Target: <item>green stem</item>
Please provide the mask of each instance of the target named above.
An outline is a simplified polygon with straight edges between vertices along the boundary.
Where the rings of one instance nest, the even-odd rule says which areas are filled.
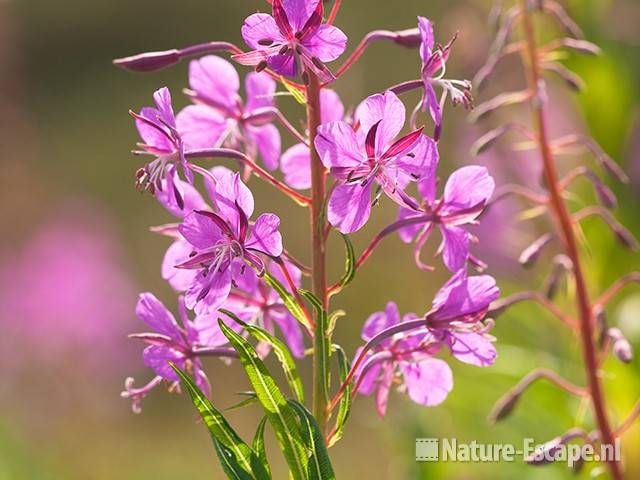
[[[326,250],[324,233],[325,225],[324,209],[326,174],[325,169],[314,146],[314,142],[321,119],[320,93],[321,87],[318,77],[312,71],[307,71],[309,78],[307,89],[307,118],[311,156],[312,194],[310,213],[310,220],[312,259],[311,265],[312,291],[321,301],[324,309],[328,308],[325,254]],[[327,419],[327,379],[324,373],[327,366],[327,360],[321,347],[324,341],[328,341],[325,323],[316,318],[316,326],[314,334],[313,381],[313,413],[321,429],[326,431]]]

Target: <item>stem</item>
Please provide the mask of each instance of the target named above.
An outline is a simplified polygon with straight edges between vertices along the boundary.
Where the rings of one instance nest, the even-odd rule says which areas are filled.
[[[320,299],[325,310],[328,306],[328,297],[326,291],[325,237],[324,233],[325,223],[324,212],[326,171],[314,146],[314,142],[318,127],[321,123],[320,91],[321,87],[319,79],[312,71],[308,70],[309,82],[307,89],[307,118],[311,159],[312,193],[311,197],[310,220],[312,260],[311,266],[312,274],[312,292]],[[314,336],[313,377],[313,413],[322,431],[326,430],[327,422],[327,415],[326,380],[322,374],[325,368],[323,352],[319,344],[326,340],[327,333],[324,329],[325,325],[316,318],[316,328]]]
[[[537,142],[541,153],[546,181],[550,195],[550,207],[558,223],[568,256],[573,264],[573,270],[576,286],[576,302],[578,310],[583,355],[590,397],[602,442],[607,445],[613,445],[613,437],[606,411],[606,405],[599,377],[596,350],[594,343],[592,312],[572,222],[559,189],[557,173],[547,134],[543,104],[539,90],[540,68],[532,16],[527,0],[521,0],[523,12],[523,23],[527,47],[529,88],[532,94],[533,122],[537,131]],[[623,476],[618,462],[609,458],[606,464],[614,480],[621,480]]]

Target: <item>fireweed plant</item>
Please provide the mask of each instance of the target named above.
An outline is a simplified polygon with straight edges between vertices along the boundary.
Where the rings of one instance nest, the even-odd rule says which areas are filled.
[[[487,83],[500,60],[509,55],[521,55],[528,83],[525,89],[511,93],[504,93],[479,105],[471,115],[472,120],[479,120],[509,105],[526,105],[532,114],[531,127],[514,122],[497,126],[479,139],[472,148],[476,154],[485,151],[504,135],[511,132],[523,137],[529,147],[538,154],[542,165],[542,192],[520,185],[505,185],[496,194],[492,202],[509,195],[520,196],[540,213],[550,217],[555,228],[536,240],[521,253],[520,262],[525,267],[533,266],[545,248],[557,247],[551,270],[541,291],[525,291],[503,298],[492,304],[489,313],[495,316],[509,307],[523,301],[536,301],[579,337],[586,376],[586,386],[574,385],[551,370],[537,369],[527,375],[497,402],[490,417],[494,421],[502,420],[510,414],[528,387],[538,379],[545,379],[591,406],[595,425],[594,429],[575,427],[549,441],[527,460],[531,465],[548,463],[545,453],[552,453],[567,442],[580,441],[586,446],[611,445],[628,429],[640,414],[639,402],[619,425],[612,424],[601,381],[601,366],[610,353],[626,364],[633,359],[632,347],[619,328],[609,325],[605,314],[607,305],[619,291],[629,283],[640,281],[640,274],[636,272],[624,275],[603,293],[593,298],[585,277],[584,261],[580,246],[580,222],[588,217],[599,217],[625,247],[637,252],[638,244],[631,232],[617,222],[610,212],[617,204],[615,195],[589,166],[579,165],[560,176],[556,164],[556,157],[585,152],[593,155],[602,168],[619,181],[626,183],[628,179],[618,165],[590,137],[574,134],[553,138],[548,135],[548,100],[545,87],[547,74],[558,76],[574,91],[582,90],[584,81],[558,61],[567,50],[586,55],[598,55],[601,49],[584,39],[580,29],[559,3],[547,0],[522,0],[503,14],[488,61],[475,77],[474,84],[478,89]],[[592,184],[600,205],[587,206],[575,211],[570,209],[568,201],[576,198],[570,188],[579,177],[584,177]],[[555,27],[542,22],[553,22],[565,36],[549,40],[546,44],[538,45],[534,17],[550,30]],[[565,312],[556,302],[562,281],[571,286],[567,291],[576,292],[567,299],[575,307]],[[612,479],[623,479],[620,461],[609,458],[606,464]]]
[[[485,316],[500,294],[493,277],[471,273],[484,265],[469,252],[476,238],[465,229],[477,220],[494,191],[494,182],[484,166],[466,166],[453,173],[440,189],[437,184],[438,140],[445,100],[471,107],[470,82],[445,78],[452,43],[437,44],[431,22],[419,16],[417,29],[370,32],[334,71],[333,65],[347,49],[347,36],[333,24],[341,5],[336,0],[327,16],[321,0],[272,0],[272,13],[249,14],[240,30],[248,51],[226,42],[211,42],[186,48],[142,54],[114,61],[126,70],[147,72],[165,68],[191,56],[187,94],[192,104],[175,114],[167,87],[153,93],[154,106],[131,112],[141,139],[136,154],[149,160],[136,172],[136,185],[154,196],[177,221],[151,229],[172,239],[160,272],[176,292],[177,317],[151,293],[142,293],[135,312],[149,331],[132,336],[148,344],[142,358],[155,375],[145,386],[135,386],[132,378],[127,379],[123,394],[139,412],[145,396],[161,384],[173,391],[187,390],[206,424],[225,473],[232,479],[271,479],[262,437],[267,423],[273,430],[294,480],[335,478],[327,451],[341,438],[355,396],[375,394],[378,414],[384,416],[393,384],[418,404],[432,406],[443,402],[454,384],[447,356],[475,366],[490,366],[496,358],[491,321]],[[329,306],[385,237],[395,234],[414,247],[417,266],[427,271],[435,267],[422,263],[420,253],[433,229],[439,230],[443,240],[437,252],[452,275],[421,314],[401,314],[393,301],[363,322],[362,345],[351,359],[332,337],[337,323],[345,313]],[[365,98],[348,114],[333,87],[372,43],[389,40],[402,48],[417,48],[416,78]],[[258,402],[265,411],[252,443],[244,442],[210,400],[211,386],[203,368],[204,357],[217,357],[227,364],[239,360],[252,387],[238,407]],[[265,181],[310,213],[311,265],[305,265],[286,249],[279,230],[280,218],[256,203],[247,182],[255,177]],[[365,226],[378,202],[388,202],[398,210],[397,219],[373,237],[365,250],[357,255],[348,236]],[[341,235],[346,247],[346,269],[340,280],[327,281],[325,244],[331,234]],[[306,108],[303,131],[277,109],[276,98],[291,96]],[[290,393],[277,384],[262,360],[272,352],[282,366]],[[307,356],[313,360],[312,399],[305,390],[296,363]],[[423,97],[408,116],[399,95],[420,90]],[[244,98],[240,97],[240,74],[232,62],[254,68],[244,76]],[[296,145],[281,153],[281,132],[291,136]],[[241,171],[204,164],[214,159],[226,160]],[[420,118],[433,126],[418,125]],[[218,55],[230,54],[230,61]]]

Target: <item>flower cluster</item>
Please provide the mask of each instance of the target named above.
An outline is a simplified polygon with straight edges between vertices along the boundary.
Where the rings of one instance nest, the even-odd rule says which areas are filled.
[[[136,314],[153,331],[133,336],[147,343],[142,359],[157,375],[148,385],[136,389],[129,378],[124,396],[131,398],[137,411],[145,394],[163,381],[178,389],[180,377],[169,363],[195,377],[195,383],[206,395],[211,390],[201,362],[204,356],[246,360],[246,351],[236,347],[246,335],[259,332],[253,363],[275,349],[280,359],[303,357],[313,351],[316,378],[328,382],[330,350],[317,351],[332,334],[337,315],[330,315],[328,299],[348,284],[382,238],[395,231],[406,242],[415,244],[417,266],[428,270],[419,255],[431,231],[437,226],[443,238],[439,251],[453,276],[439,291],[426,315],[407,314],[402,319],[395,303],[389,302],[385,311],[373,314],[364,324],[362,335],[364,342],[334,399],[315,413],[319,423],[336,405],[353,382],[355,395],[377,392],[377,411],[384,416],[391,386],[396,382],[417,403],[429,406],[442,402],[453,386],[452,373],[441,354],[446,352],[463,362],[482,367],[492,364],[497,355],[485,316],[500,293],[492,277],[469,275],[469,269],[485,266],[469,252],[475,238],[466,227],[476,222],[493,193],[494,183],[485,167],[466,166],[450,175],[441,197],[437,199],[438,141],[446,96],[470,106],[468,83],[443,78],[452,43],[436,47],[430,21],[419,16],[417,28],[397,32],[373,31],[334,74],[326,64],[339,58],[346,48],[347,38],[333,23],[337,9],[324,21],[324,6],[321,0],[272,0],[273,15],[257,13],[248,17],[240,31],[251,52],[220,42],[118,60],[123,67],[148,71],[175,63],[182,57],[204,55],[190,62],[187,95],[192,102],[174,117],[170,94],[165,87],[154,94],[156,109],[146,108],[134,115],[142,140],[140,152],[156,157],[138,172],[138,184],[151,192],[177,221],[152,229],[174,240],[165,255],[160,272],[178,294],[181,325],[151,293],[141,295]],[[371,95],[347,112],[337,92],[326,87],[343,75],[373,40],[389,39],[404,47],[420,48],[421,78]],[[312,211],[313,264],[309,267],[285,250],[279,228],[281,218],[271,212],[253,216],[256,204],[248,184],[255,175]],[[375,237],[358,259],[347,236],[362,230],[385,197],[398,212],[398,218]],[[339,283],[326,287],[324,246],[333,229],[344,236],[350,254],[347,273]],[[436,133],[432,139],[417,123],[418,107],[408,119],[401,94],[410,89],[422,90],[420,106],[433,120]],[[278,109],[275,98],[290,95],[307,106],[307,123],[301,132]],[[256,68],[245,77],[244,100],[240,97],[240,77],[231,62],[209,53],[230,51],[235,62]],[[198,163],[207,158],[235,159],[245,171],[237,172],[218,165],[209,170]],[[296,143],[281,154],[281,129],[291,135]],[[236,321],[230,325],[238,336],[218,323],[221,314]],[[305,274],[313,279],[312,293],[302,289]],[[311,338],[313,347],[305,347],[305,334]],[[444,89],[438,101],[434,87]],[[179,165],[185,175],[176,174]]]

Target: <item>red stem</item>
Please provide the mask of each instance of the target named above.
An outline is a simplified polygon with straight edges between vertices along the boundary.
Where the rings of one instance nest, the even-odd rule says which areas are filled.
[[[548,138],[543,103],[540,99],[539,83],[541,79],[539,60],[536,43],[534,26],[529,3],[525,0],[521,0],[528,61],[528,78],[532,101],[533,121],[537,131],[537,142],[541,153],[546,183],[549,188],[551,209],[560,229],[567,253],[573,264],[573,270],[576,286],[576,303],[578,307],[582,349],[590,397],[602,442],[607,445],[613,445],[613,437],[606,411],[606,404],[598,373],[598,367],[593,328],[592,310],[572,222],[558,184],[558,176]],[[614,480],[619,480],[623,478],[619,462],[609,458],[606,464]]]

